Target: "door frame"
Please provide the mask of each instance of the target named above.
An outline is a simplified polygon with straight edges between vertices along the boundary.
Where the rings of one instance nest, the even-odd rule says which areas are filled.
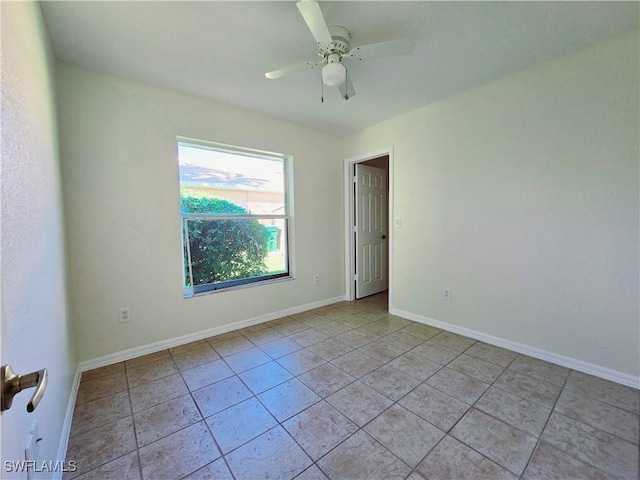
[[[345,241],[345,297],[347,301],[355,300],[355,270],[354,266],[355,260],[355,243],[353,239],[353,228],[355,217],[354,212],[355,208],[354,201],[355,192],[353,178],[353,165],[384,156],[388,156],[388,181],[389,185],[388,198],[387,225],[389,246],[387,259],[388,263],[387,269],[388,281],[388,309],[391,310],[393,303],[393,268],[394,234],[393,230],[394,194],[394,173],[393,145],[385,148],[353,157],[345,158],[344,163],[344,175],[345,209],[344,213]]]

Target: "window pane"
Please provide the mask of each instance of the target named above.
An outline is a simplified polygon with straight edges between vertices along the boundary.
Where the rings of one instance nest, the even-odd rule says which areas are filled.
[[[224,199],[245,209],[246,213],[259,214],[274,214],[281,215],[285,213],[285,187],[284,160],[277,158],[260,158],[239,153],[231,153],[207,149],[184,144],[178,144],[181,196],[194,198],[213,197]],[[237,213],[235,212],[214,212],[218,213]]]
[[[185,222],[188,241],[185,257],[186,287],[194,287],[195,292],[225,287],[288,275],[287,240],[287,223],[285,219],[222,219],[187,218]],[[189,257],[192,262],[189,270]],[[208,286],[208,288],[197,288],[201,286]]]

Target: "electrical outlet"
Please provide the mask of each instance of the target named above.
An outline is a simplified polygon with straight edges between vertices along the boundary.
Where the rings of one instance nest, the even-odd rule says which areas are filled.
[[[131,320],[130,311],[129,307],[122,307],[120,310],[119,319],[120,323],[124,323],[132,321]]]
[[[320,279],[320,278],[319,274],[315,274],[313,277],[313,282],[314,284],[318,284]]]
[[[450,288],[445,288],[443,291],[443,296],[445,300],[451,300],[452,298],[452,293]]]

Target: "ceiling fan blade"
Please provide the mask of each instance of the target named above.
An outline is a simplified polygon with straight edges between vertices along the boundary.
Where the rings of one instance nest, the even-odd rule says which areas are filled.
[[[415,44],[414,40],[406,38],[408,39],[394,40],[371,44],[353,48],[347,55],[344,55],[344,57],[356,60],[409,54],[413,51]]]
[[[312,69],[326,62],[326,58],[318,62],[313,62],[309,61],[304,63],[293,65],[277,70],[265,73],[265,77],[269,79],[277,79],[282,77],[293,73],[297,73],[308,70]]]
[[[332,42],[332,38],[330,32],[319,5],[317,2],[308,0],[302,0],[297,2],[297,6],[312,34],[316,40],[319,46],[328,47]]]
[[[338,86],[341,97],[345,100],[349,99],[356,95],[355,90],[351,81],[349,75],[347,75],[345,82],[344,82]]]

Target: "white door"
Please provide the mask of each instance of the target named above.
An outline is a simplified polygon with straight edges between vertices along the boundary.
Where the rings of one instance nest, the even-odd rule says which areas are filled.
[[[355,176],[356,222],[355,230],[356,258],[356,298],[362,298],[386,290],[388,286],[387,273],[387,173],[384,169],[372,167],[356,163]]]

